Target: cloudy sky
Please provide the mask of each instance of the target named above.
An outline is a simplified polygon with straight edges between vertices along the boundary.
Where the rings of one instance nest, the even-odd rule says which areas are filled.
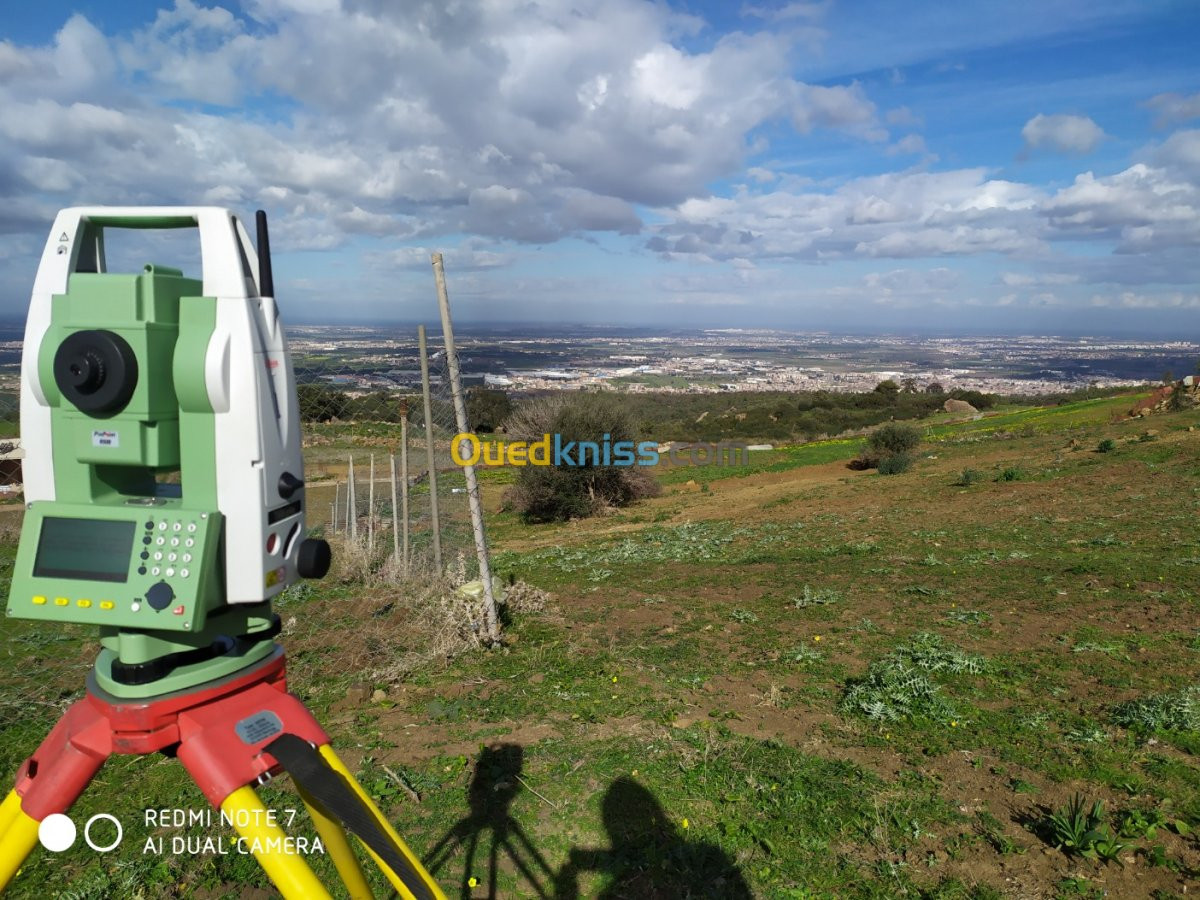
[[[0,317],[23,317],[39,252],[58,207],[86,204],[214,204],[272,215],[277,292],[286,314],[296,321],[411,321],[434,318],[430,250],[443,250],[458,320],[798,328],[1172,334],[1195,339],[1200,329],[1200,5],[1192,0],[1034,0],[722,2],[709,0],[279,0],[138,2],[10,3],[0,23]],[[126,252],[161,254],[196,269],[192,246],[168,241]]]

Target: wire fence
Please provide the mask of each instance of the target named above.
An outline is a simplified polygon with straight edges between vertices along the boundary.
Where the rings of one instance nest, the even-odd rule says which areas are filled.
[[[308,525],[348,545],[355,545],[378,566],[381,562],[410,571],[454,571],[469,579],[478,574],[464,474],[451,455],[451,440],[457,432],[450,373],[444,348],[428,348],[429,424],[422,392],[419,340],[376,331],[353,340],[337,329],[303,328],[291,342],[302,414],[308,502]]]

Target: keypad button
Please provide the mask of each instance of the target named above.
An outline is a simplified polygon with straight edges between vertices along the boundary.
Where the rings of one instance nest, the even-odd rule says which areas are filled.
[[[190,573],[187,568],[182,568],[179,572],[180,577],[184,578],[188,577]]]
[[[32,603],[35,605],[45,605],[47,602],[47,597],[39,595],[32,598]]]
[[[56,606],[64,607],[69,605],[69,599],[62,597],[56,597],[54,602]]]
[[[160,567],[154,567],[150,569],[150,574],[154,576],[158,576],[161,571]]]
[[[77,606],[81,608],[90,608],[92,604],[91,600],[87,599],[78,599],[77,602]]]
[[[139,575],[145,575],[148,569],[144,566],[140,566],[137,571]]]
[[[112,610],[115,606],[114,602],[109,600],[102,600],[99,605],[102,610]]]
[[[166,521],[158,522],[158,528],[160,531],[164,531],[168,528],[168,524]]]
[[[154,554],[155,561],[161,561],[163,557],[163,553],[160,551],[156,551]]]
[[[187,529],[188,532],[194,532],[198,529],[196,523],[193,522],[188,524]]]
[[[184,545],[189,548],[194,546],[195,542],[193,538],[187,538]]]
[[[174,531],[178,532],[182,530],[182,522],[176,521],[172,527]]]
[[[165,538],[161,536],[156,539],[156,544],[160,546],[161,546],[165,544]]]
[[[130,606],[131,611],[136,613],[140,610],[141,604],[137,601],[133,601]]]
[[[170,545],[177,548],[180,544],[180,540],[177,536],[170,539]]]

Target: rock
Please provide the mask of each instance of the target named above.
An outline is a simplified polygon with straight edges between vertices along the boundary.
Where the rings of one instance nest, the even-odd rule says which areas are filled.
[[[965,401],[954,399],[947,399],[943,405],[944,410],[950,413],[957,414],[974,414],[978,411],[973,405]]]
[[[369,686],[364,684],[355,684],[348,688],[344,697],[334,702],[331,707],[332,712],[341,712],[351,710],[365,703],[371,695],[371,690]]]
[[[530,676],[527,683],[534,684],[538,684],[542,683],[545,679],[544,673],[538,672]]]
[[[377,703],[387,700],[387,692],[381,689],[376,689],[371,696],[372,701]]]

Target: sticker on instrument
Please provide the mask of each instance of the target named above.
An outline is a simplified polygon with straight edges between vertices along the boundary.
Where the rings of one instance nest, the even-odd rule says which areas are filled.
[[[235,723],[235,730],[238,736],[248,745],[257,744],[283,732],[283,724],[281,720],[273,711],[264,710]]]
[[[92,445],[96,447],[106,447],[117,448],[120,446],[119,433],[114,431],[96,429],[92,431]]]

